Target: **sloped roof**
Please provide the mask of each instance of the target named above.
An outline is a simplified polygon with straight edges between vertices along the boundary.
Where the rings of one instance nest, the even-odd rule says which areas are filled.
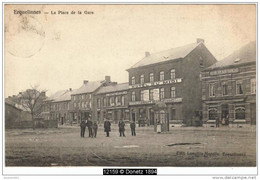
[[[55,100],[56,99],[67,91],[68,90],[61,90],[56,92],[46,99],[46,101],[51,100]]]
[[[119,91],[123,91],[128,89],[129,85],[128,81],[127,83],[113,84],[108,86],[104,86],[100,88],[97,92],[97,94],[107,93]]]
[[[231,54],[225,58],[223,60],[219,61],[206,69],[204,70],[209,70],[223,67],[230,66],[236,66],[238,65],[247,63],[252,62],[256,62],[256,42],[251,42],[238,49],[240,50],[235,51]]]
[[[203,44],[203,42],[199,42],[201,43],[194,43],[179,47],[174,48],[167,50],[151,54],[150,55],[145,57],[130,68],[135,68],[144,66],[148,65],[162,62],[172,60],[186,57],[186,56],[200,44]]]
[[[105,81],[103,80],[99,81],[91,81],[84,84],[78,89],[73,92],[72,95],[81,94],[87,93],[91,93],[98,89]]]
[[[54,102],[67,101],[71,100],[71,94],[74,92],[70,90],[66,90],[64,93],[54,99]]]

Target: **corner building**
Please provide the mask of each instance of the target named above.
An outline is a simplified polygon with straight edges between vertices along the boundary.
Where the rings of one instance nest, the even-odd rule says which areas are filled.
[[[145,119],[148,124],[152,125],[156,123],[155,108],[157,103],[162,103],[166,105],[165,117],[169,119],[170,123],[178,122],[182,122],[188,125],[192,125],[191,120],[195,114],[201,111],[201,91],[200,72],[205,68],[210,66],[216,62],[215,58],[206,47],[203,39],[197,39],[197,42],[183,46],[152,54],[148,52],[145,53],[145,57],[127,70],[129,73],[129,94],[128,92],[129,99],[130,119],[137,122]]]

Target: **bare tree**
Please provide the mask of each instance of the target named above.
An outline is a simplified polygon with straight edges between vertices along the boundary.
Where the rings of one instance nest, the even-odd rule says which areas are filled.
[[[35,129],[35,117],[36,117],[41,113],[43,105],[43,102],[46,98],[46,94],[45,96],[46,90],[40,90],[36,84],[36,86],[32,86],[31,89],[28,89],[23,92],[19,93],[19,94],[16,99],[16,101],[24,110],[29,112],[31,114],[33,123],[33,129]]]

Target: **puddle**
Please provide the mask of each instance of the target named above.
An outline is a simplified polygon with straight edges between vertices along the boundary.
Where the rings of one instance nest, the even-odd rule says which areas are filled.
[[[114,148],[138,148],[140,146],[134,145],[128,145],[124,146],[114,146]]]
[[[171,144],[163,145],[165,146],[173,146],[186,145],[193,145],[202,144],[200,143],[175,143]]]

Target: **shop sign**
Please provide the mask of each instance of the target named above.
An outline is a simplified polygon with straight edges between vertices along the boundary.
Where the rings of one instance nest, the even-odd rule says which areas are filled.
[[[233,68],[231,69],[227,69],[212,71],[211,70],[210,75],[214,76],[215,75],[227,74],[234,73],[238,73],[239,71],[239,69],[237,68]]]
[[[141,84],[130,85],[129,87],[130,89],[133,88],[137,88],[146,87],[160,85],[169,84],[178,83],[182,82],[182,78],[178,78],[176,79],[166,80],[162,81],[152,82]]]
[[[148,101],[139,101],[129,102],[129,105],[141,105],[150,104],[154,104],[160,101],[161,100],[150,100]],[[162,100],[162,102],[169,103],[173,103],[182,102],[182,98],[168,98],[170,99],[166,99]]]
[[[118,92],[106,94],[106,96],[110,96],[123,95],[127,94],[127,91],[122,91],[124,92]]]

